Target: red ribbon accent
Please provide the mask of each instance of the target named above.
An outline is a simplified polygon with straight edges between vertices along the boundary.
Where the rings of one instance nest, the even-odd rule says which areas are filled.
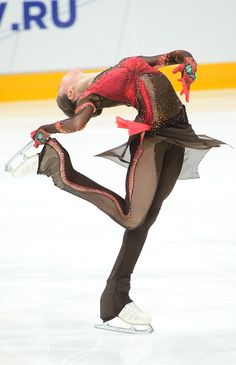
[[[129,136],[130,136],[141,133],[145,131],[151,130],[151,126],[147,125],[147,124],[126,120],[120,117],[116,117],[116,121],[118,129],[119,128],[123,128],[128,129]]]

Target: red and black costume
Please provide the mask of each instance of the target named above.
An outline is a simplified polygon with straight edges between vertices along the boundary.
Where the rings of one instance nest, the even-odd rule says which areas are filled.
[[[171,192],[178,178],[194,178],[198,177],[197,167],[201,159],[210,148],[224,143],[206,136],[197,136],[188,121],[184,105],[180,101],[168,79],[159,71],[159,67],[175,64],[196,64],[190,53],[183,51],[177,51],[154,57],[131,57],[124,59],[117,65],[98,75],[91,85],[85,90],[78,101],[75,112],[75,116],[60,122],[42,127],[47,133],[69,133],[84,128],[91,117],[101,114],[103,108],[116,106],[121,104],[137,108],[137,115],[134,121],[128,121],[117,117],[117,126],[129,128],[130,139],[123,145],[99,155],[109,158],[127,167],[126,190],[126,197],[123,198],[73,169],[69,155],[56,139],[49,139],[41,152],[38,173],[52,177],[55,185],[66,191],[91,202],[126,229],[121,249],[116,262],[108,279],[106,287],[101,298],[101,318],[106,321],[118,315],[124,306],[131,301],[129,296],[130,278],[148,233],[149,229],[156,219],[164,200]]]

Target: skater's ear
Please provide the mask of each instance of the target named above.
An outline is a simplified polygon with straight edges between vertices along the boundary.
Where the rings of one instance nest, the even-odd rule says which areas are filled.
[[[67,92],[67,96],[69,100],[73,100],[75,97],[76,91],[75,93],[75,88],[71,86],[68,90]]]

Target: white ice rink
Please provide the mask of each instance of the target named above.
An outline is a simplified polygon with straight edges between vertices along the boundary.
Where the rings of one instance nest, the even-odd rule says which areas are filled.
[[[94,324],[99,323],[99,298],[120,247],[124,230],[90,204],[54,187],[51,180],[43,176],[32,176],[18,180],[3,171],[5,162],[29,141],[29,133],[41,125],[63,118],[54,101],[11,103],[0,104],[0,133],[1,137],[0,176],[0,354],[0,365],[140,365],[236,365],[236,199],[235,195],[236,177],[236,90],[191,93],[191,103],[187,106],[190,121],[197,133],[206,134],[224,141],[233,147],[224,146],[210,151],[200,165],[201,179],[178,182],[172,194],[164,204],[158,220],[152,228],[133,275],[131,297],[137,305],[152,315],[155,332],[151,335],[139,336],[101,331],[94,328]],[[84,131],[72,135],[59,135],[58,140],[70,151],[75,168],[123,195],[125,169],[107,160],[92,157],[97,153],[125,142],[127,138],[127,132],[116,128],[114,121],[116,115],[131,117],[133,110],[119,108],[105,111],[102,116],[92,119]]]

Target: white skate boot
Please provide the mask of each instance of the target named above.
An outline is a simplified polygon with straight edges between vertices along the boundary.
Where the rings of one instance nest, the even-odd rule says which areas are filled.
[[[33,146],[34,141],[31,141],[19,151],[6,163],[5,167],[5,171],[10,173],[15,177],[22,177],[27,175],[31,173],[36,173],[38,168],[38,162],[39,158],[38,154],[36,155],[30,155],[32,156],[27,155],[28,150],[30,150]]]
[[[12,176],[18,178],[23,177],[30,174],[35,174],[37,173],[39,158],[38,154],[27,158],[22,164],[11,171]]]
[[[113,331],[117,332],[121,332],[135,334],[145,334],[152,333],[154,330],[151,324],[151,316],[147,314],[137,307],[135,303],[131,302],[126,305],[121,311],[117,317],[100,325],[95,325],[96,328]]]

